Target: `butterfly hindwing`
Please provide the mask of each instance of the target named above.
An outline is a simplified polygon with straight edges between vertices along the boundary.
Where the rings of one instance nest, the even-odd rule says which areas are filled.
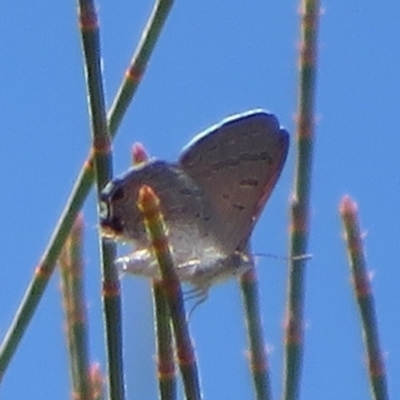
[[[203,225],[203,221],[210,221],[213,217],[208,214],[209,206],[202,192],[186,174],[173,164],[159,160],[153,160],[141,165],[133,167],[123,175],[113,180],[102,193],[103,202],[108,205],[107,214],[102,219],[114,225],[114,229],[121,239],[136,241],[140,245],[148,244],[148,240],[143,223],[143,218],[137,204],[138,193],[143,184],[151,186],[159,198],[162,211],[165,219],[170,230],[174,233],[180,230],[185,231],[185,227],[189,232],[195,224],[200,235],[211,229]]]

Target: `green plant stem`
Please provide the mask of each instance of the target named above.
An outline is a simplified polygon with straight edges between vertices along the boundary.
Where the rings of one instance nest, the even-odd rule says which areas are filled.
[[[152,292],[154,312],[157,364],[157,372],[159,392],[159,398],[162,400],[171,400],[175,399],[177,395],[176,382],[176,373],[174,353],[174,348],[172,340],[172,336],[171,321],[168,306],[166,302],[161,283],[158,279],[152,279]],[[132,150],[132,157],[133,165],[139,165],[148,162],[150,158],[143,145],[139,143],[135,143]]]
[[[171,400],[176,399],[177,395],[174,350],[172,338],[171,320],[167,303],[163,291],[161,283],[157,280],[153,280],[152,287],[154,307],[154,315],[156,326],[156,341],[157,367],[159,390],[159,399],[164,400]]]
[[[90,153],[80,172],[66,205],[55,228],[48,244],[36,269],[33,277],[21,301],[20,305],[0,347],[0,382],[8,366],[40,301],[49,281],[62,248],[67,238],[75,219],[85,200],[93,183],[94,177],[92,152]],[[130,102],[133,97],[140,82],[141,75],[135,75],[128,71],[144,71],[173,3],[171,0],[160,0],[155,3],[155,7],[146,27],[139,45],[126,74],[108,115],[108,128],[111,138],[115,135]]]
[[[111,140],[108,133],[106,110],[101,62],[101,51],[97,12],[93,0],[78,0],[78,7],[82,45],[84,57],[91,127],[92,148],[94,157],[93,162],[95,173],[98,202],[98,212],[100,213],[101,192],[112,177],[112,163]],[[104,239],[99,232],[101,270],[102,274],[102,286],[103,318],[105,332],[108,379],[108,395],[109,399],[121,400],[125,399],[125,392],[123,358],[122,318],[120,284],[117,269],[113,267],[116,256],[116,243]]]
[[[317,62],[317,37],[319,17],[319,0],[303,0],[301,5],[302,15],[301,29],[298,107],[296,134],[297,143],[296,168],[293,197],[291,203],[291,221],[289,265],[289,273],[287,291],[285,343],[283,400],[297,400],[300,395],[300,388],[304,341],[304,309],[306,260],[295,257],[307,254],[309,229],[309,204],[311,188],[314,138],[314,115]]]
[[[357,303],[362,325],[362,336],[364,340],[367,357],[368,369],[368,375],[370,383],[372,398],[376,400],[385,400],[389,399],[386,380],[386,370],[379,339],[378,327],[372,288],[364,254],[360,230],[357,213],[357,206],[354,201],[345,195],[340,206],[340,212],[344,229],[348,255],[354,288],[354,295]]]
[[[149,186],[144,186],[139,190],[138,205],[143,215],[147,231],[151,240],[153,250],[159,264],[161,279],[160,283],[168,306],[174,331],[178,359],[186,398],[193,400],[201,400],[201,393],[195,353],[190,336],[187,322],[182,293],[179,280],[175,272],[167,238],[164,220],[159,207],[159,199]]]
[[[253,382],[257,400],[268,400],[272,399],[268,363],[263,336],[264,338],[260,315],[257,276],[254,266],[240,277],[240,283],[244,307],[249,347],[250,370],[253,377]]]
[[[124,115],[130,103],[143,76],[149,60],[156,44],[167,17],[173,4],[173,0],[157,0],[154,7],[148,22],[145,27],[137,50],[134,55],[126,72],[124,81],[119,90],[109,112],[109,130],[111,134],[117,130]]]
[[[89,358],[86,304],[84,292],[83,275],[83,216],[79,215],[72,229],[69,237],[60,256],[61,284],[66,324],[66,332],[68,348],[73,392],[72,398],[83,399],[92,399],[92,386],[89,375]]]

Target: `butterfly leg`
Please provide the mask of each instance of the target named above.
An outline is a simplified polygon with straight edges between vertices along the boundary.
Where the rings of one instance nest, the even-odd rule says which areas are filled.
[[[208,285],[206,286],[197,286],[189,290],[184,293],[184,297],[185,301],[196,300],[194,304],[191,307],[187,315],[187,322],[189,323],[195,309],[201,304],[207,300],[208,296],[209,287]]]

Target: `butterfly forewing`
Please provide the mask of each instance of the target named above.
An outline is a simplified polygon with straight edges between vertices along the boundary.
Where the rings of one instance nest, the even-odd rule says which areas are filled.
[[[271,193],[282,170],[287,154],[289,143],[289,137],[287,132],[280,128],[276,117],[263,111],[257,110],[228,119],[197,136],[183,151],[178,163],[183,171],[191,177],[199,187],[203,189],[216,214],[213,226],[213,233],[223,248],[227,253],[243,249],[246,245],[255,223]]]

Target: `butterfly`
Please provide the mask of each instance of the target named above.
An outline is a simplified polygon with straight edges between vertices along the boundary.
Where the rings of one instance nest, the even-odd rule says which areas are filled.
[[[204,294],[215,283],[242,274],[254,264],[250,249],[250,238],[255,225],[282,171],[289,149],[289,133],[281,128],[275,116],[263,110],[257,109],[229,117],[196,136],[182,151],[177,163],[154,159],[134,166],[121,176],[111,181],[102,192],[100,206],[100,225],[104,236],[124,242],[133,242],[136,248],[132,253],[115,261],[128,273],[150,277],[158,277],[158,266],[147,235],[142,215],[137,205],[138,192],[142,185],[151,186],[159,198],[162,211],[168,231],[168,238],[177,275],[181,281],[192,284],[196,290]]]

